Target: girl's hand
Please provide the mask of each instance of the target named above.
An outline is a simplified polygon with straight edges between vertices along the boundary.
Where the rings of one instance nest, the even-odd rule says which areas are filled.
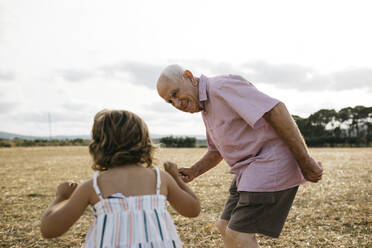
[[[62,182],[57,188],[56,194],[56,198],[68,199],[72,194],[78,185],[77,183],[69,182]]]
[[[177,165],[175,163],[168,161],[164,163],[164,167],[165,171],[167,171],[172,177],[176,179],[179,175]]]
[[[179,169],[179,173],[181,176],[183,181],[186,183],[190,182],[198,176],[197,172],[191,167],[189,168],[181,168]]]

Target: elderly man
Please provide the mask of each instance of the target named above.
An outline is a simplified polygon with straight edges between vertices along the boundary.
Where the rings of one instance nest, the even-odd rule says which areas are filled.
[[[249,82],[239,75],[227,75],[208,78],[203,75],[196,77],[188,70],[183,69],[177,65],[170,65],[164,69],[157,82],[157,89],[159,94],[164,100],[183,112],[195,113],[201,112],[206,129],[208,149],[205,155],[190,168],[179,168],[185,182],[189,182],[214,167],[223,159],[228,163],[231,168],[230,172],[236,175],[230,186],[230,193],[223,212],[216,225],[222,236],[226,247],[259,247],[254,234],[258,233],[277,238],[280,234],[296,194],[299,185],[307,181],[316,182],[321,179],[323,170],[321,164],[316,162],[310,155],[306,145],[294,121],[283,103],[259,91]]]

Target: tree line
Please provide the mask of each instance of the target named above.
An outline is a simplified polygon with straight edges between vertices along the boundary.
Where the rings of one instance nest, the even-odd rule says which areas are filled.
[[[159,141],[162,146],[169,147],[196,147],[197,141],[197,139],[193,137],[178,137],[168,136],[160,139]]]
[[[312,114],[307,118],[302,118],[295,115],[293,117],[297,124],[308,145],[308,146],[319,147],[329,146],[331,147],[348,146],[346,147],[355,146],[372,146],[372,107],[359,106],[342,108],[339,112],[333,109],[322,109]]]
[[[337,112],[333,109],[322,109],[312,114],[306,119],[296,115],[292,115],[303,136],[308,146],[313,147],[342,147],[365,146],[372,146],[372,107],[367,107],[359,105],[354,107],[346,107]],[[0,147],[37,146],[88,146],[89,140],[80,139],[64,140],[51,139],[53,140],[42,139],[28,140],[16,138],[10,140],[6,139],[0,139]],[[168,147],[207,147],[206,140],[198,140],[193,137],[178,137],[168,136],[153,141],[159,143],[163,146]]]

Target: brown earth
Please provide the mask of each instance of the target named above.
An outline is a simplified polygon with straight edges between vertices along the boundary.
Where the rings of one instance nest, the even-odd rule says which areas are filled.
[[[259,235],[259,243],[263,247],[372,247],[372,148],[322,148],[310,150],[314,157],[322,162],[325,168],[325,173],[321,182],[316,184],[308,183],[300,187],[299,191],[280,238],[276,240]],[[41,215],[53,198],[55,193],[55,189],[59,182],[70,180],[81,182],[91,177],[93,172],[90,168],[90,158],[86,147],[39,147],[35,148],[0,148],[0,247],[82,247],[87,229],[94,218],[90,207],[79,221],[62,237],[50,240],[46,240],[41,237],[39,229]],[[213,224],[218,218],[223,208],[232,176],[228,172],[228,167],[224,162],[214,169],[196,180],[190,184],[200,198],[202,205],[201,215],[195,219],[188,219],[177,215],[174,211],[170,210],[185,248],[204,247],[223,247],[222,241]],[[167,160],[173,161],[182,166],[189,166],[204,154],[205,149],[162,149],[157,150],[156,156],[159,164]]]

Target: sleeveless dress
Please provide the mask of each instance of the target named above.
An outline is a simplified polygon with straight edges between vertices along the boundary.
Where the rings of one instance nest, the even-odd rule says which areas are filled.
[[[97,183],[98,172],[95,173],[93,179],[93,186],[100,200],[93,207],[95,219],[88,232],[86,238],[86,247],[93,248],[100,247],[151,248],[180,248],[182,245],[173,222],[167,209],[166,196],[160,194],[160,186],[161,182],[159,168],[155,166],[157,175],[156,194],[151,195],[125,196],[120,193],[116,193],[107,198],[103,198]]]

